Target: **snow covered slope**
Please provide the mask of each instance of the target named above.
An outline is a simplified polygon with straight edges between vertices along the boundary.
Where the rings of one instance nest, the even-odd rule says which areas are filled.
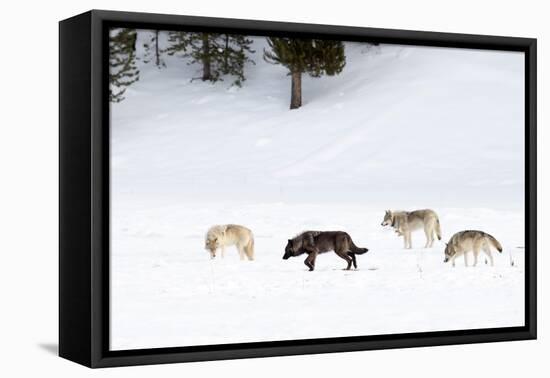
[[[289,111],[290,81],[285,68],[268,64],[260,57],[266,41],[257,37],[254,44],[256,65],[246,66],[247,80],[242,88],[230,87],[230,81],[213,84],[189,80],[198,74],[179,57],[168,57],[166,70],[141,64],[141,80],[128,89],[126,100],[111,107],[112,271],[112,349],[119,349],[489,327],[523,325],[523,163],[523,55],[518,53],[346,43],[347,66],[338,77],[303,78],[303,108]],[[496,256],[495,267],[455,268],[443,264],[443,242],[436,243],[433,249],[402,250],[402,240],[379,226],[385,209],[410,209],[430,207],[440,214],[444,242],[457,230],[480,228],[496,236],[506,248],[503,255]],[[343,229],[370,252],[358,259],[360,271],[342,272],[343,262],[330,254],[320,256],[314,273],[306,272],[301,258],[281,260],[286,239],[305,229]],[[257,261],[241,263],[230,248],[226,259],[210,261],[203,249],[203,236],[209,225],[238,222],[254,230]],[[424,245],[423,232],[413,235],[414,248]]]
[[[234,199],[281,201],[325,200],[373,202],[402,200],[406,189],[409,199],[444,205],[521,205],[523,196],[523,54],[456,49],[390,46],[369,49],[360,44],[346,44],[347,65],[341,75],[316,79],[306,77],[303,84],[304,107],[289,112],[290,81],[285,68],[268,64],[260,58],[265,44],[260,38],[256,45],[256,65],[247,66],[247,80],[241,90],[224,83],[212,84],[189,80],[197,75],[197,66],[188,66],[181,58],[170,57],[167,70],[158,70],[151,66],[141,67],[142,77],[128,92],[127,100],[113,107],[112,145],[115,192],[145,195],[151,192],[212,201],[227,193]],[[346,186],[345,196],[341,195],[341,186]]]

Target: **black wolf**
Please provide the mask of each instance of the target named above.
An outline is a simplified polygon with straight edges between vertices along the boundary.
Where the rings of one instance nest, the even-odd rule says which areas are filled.
[[[314,270],[316,258],[318,254],[330,251],[334,251],[336,254],[347,262],[346,270],[350,270],[352,264],[357,269],[356,254],[363,254],[367,252],[368,248],[360,248],[355,245],[348,233],[341,231],[306,231],[291,239],[288,240],[283,259],[298,256],[305,253],[308,255],[304,262],[311,272]]]

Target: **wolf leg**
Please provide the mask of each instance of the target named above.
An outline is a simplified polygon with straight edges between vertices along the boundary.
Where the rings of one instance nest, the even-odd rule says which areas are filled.
[[[406,248],[411,249],[412,249],[412,244],[411,231],[406,231],[405,236],[406,236],[407,246]]]
[[[304,261],[304,263],[309,269],[309,271],[313,271],[315,267],[315,261],[317,254],[317,252],[310,252],[308,256]]]
[[[220,251],[221,255],[221,258],[224,258],[225,254],[225,246],[223,245],[221,245],[221,253]]]
[[[352,259],[352,263],[355,269],[357,269],[356,254],[350,251],[348,253],[347,251],[348,257],[349,255]]]
[[[430,227],[430,246],[428,247],[432,248],[436,237],[437,237],[437,233],[436,229],[437,225],[432,225],[432,227]]]
[[[429,248],[431,247],[432,239],[432,233],[430,229],[426,226],[425,225],[424,232],[425,230],[426,241],[425,248]]]
[[[236,246],[238,250],[240,259],[242,262],[245,258],[245,254],[243,246],[242,246],[239,244],[236,245]]]
[[[479,253],[480,249],[480,244],[475,241],[474,241],[472,245],[472,252],[474,256],[474,262],[473,266],[476,266],[477,261],[477,257]]]
[[[473,264],[474,268],[476,266],[478,261],[479,249],[475,248],[477,249],[474,249],[473,254],[474,252],[474,260]]]
[[[253,261],[254,259],[254,241],[252,238],[245,247],[245,252],[247,256],[249,261]]]
[[[467,267],[469,266],[468,263],[467,252],[463,252],[465,266]]]
[[[348,256],[347,252],[341,251],[335,251],[336,254],[347,262],[347,266],[345,269],[345,270],[349,270],[351,269],[352,261],[353,261],[351,257]]]
[[[494,263],[490,248],[487,244],[483,246],[483,250],[485,253],[489,258],[489,259],[491,266],[494,266]]]

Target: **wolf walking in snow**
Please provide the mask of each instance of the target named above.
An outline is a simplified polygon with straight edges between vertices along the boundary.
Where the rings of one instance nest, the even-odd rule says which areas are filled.
[[[455,260],[458,256],[463,255],[465,266],[468,266],[467,252],[473,251],[474,257],[474,261],[473,266],[476,266],[480,250],[483,250],[488,257],[492,267],[494,264],[490,247],[492,246],[501,253],[503,249],[500,243],[493,236],[482,231],[472,230],[468,230],[455,233],[448,242],[445,249],[445,257],[444,262],[451,260],[453,266],[455,266]]]
[[[306,253],[308,255],[304,262],[311,272],[315,267],[315,261],[318,254],[330,251],[334,251],[336,254],[347,262],[346,270],[350,270],[352,264],[357,269],[356,254],[363,254],[367,252],[368,248],[360,248],[355,245],[348,233],[341,231],[329,231],[325,232],[317,231],[306,231],[291,239],[289,238],[283,258],[285,260],[291,257],[295,257]]]
[[[411,232],[423,228],[426,236],[426,241],[425,248],[430,248],[433,246],[434,236],[437,236],[438,240],[441,240],[441,229],[439,219],[435,211],[429,209],[417,210],[409,212],[403,211],[396,211],[386,210],[381,226],[391,226],[399,236],[403,236],[404,240],[404,248],[408,249],[412,248]]]
[[[244,261],[245,255],[250,260],[254,260],[254,238],[251,230],[243,226],[232,224],[228,224],[226,225],[216,225],[211,227],[208,231],[205,238],[205,248],[210,254],[212,259],[216,257],[216,252],[218,248],[221,250],[221,257],[223,258],[225,254],[225,247],[235,245],[239,253],[240,259]]]

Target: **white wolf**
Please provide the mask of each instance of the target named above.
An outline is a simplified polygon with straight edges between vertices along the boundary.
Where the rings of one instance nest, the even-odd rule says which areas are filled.
[[[427,209],[409,212],[403,211],[396,211],[386,210],[384,218],[381,224],[383,226],[389,226],[393,227],[397,234],[404,237],[404,248],[412,248],[411,232],[423,228],[426,236],[426,241],[425,248],[431,248],[434,241],[434,236],[437,236],[438,240],[441,240],[441,231],[439,219],[436,213],[433,210]]]
[[[501,253],[503,249],[500,243],[492,236],[482,231],[472,230],[468,230],[455,233],[448,242],[445,249],[445,257],[444,262],[452,261],[452,265],[455,266],[455,259],[462,254],[464,257],[465,266],[468,266],[467,252],[473,251],[474,255],[474,262],[473,266],[476,266],[480,250],[483,250],[489,258],[492,267],[494,265],[490,247],[491,245]]]
[[[217,249],[221,249],[221,257],[223,258],[225,254],[225,247],[228,246],[235,245],[239,253],[240,259],[244,261],[245,255],[250,260],[254,260],[254,238],[251,230],[243,226],[231,224],[225,225],[216,225],[211,227],[208,231],[205,238],[205,248],[210,254],[212,259],[215,258]]]

